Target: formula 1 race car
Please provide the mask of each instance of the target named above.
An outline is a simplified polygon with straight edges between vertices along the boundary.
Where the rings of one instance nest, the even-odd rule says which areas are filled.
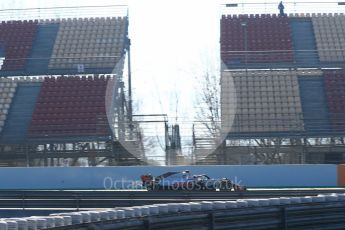
[[[233,183],[230,179],[226,178],[216,179],[212,179],[208,176],[204,174],[200,175],[193,175],[187,170],[180,172],[168,172],[158,176],[154,177],[150,174],[146,174],[141,176],[142,185],[150,191],[167,190],[178,190],[197,191],[201,190],[214,191],[232,191],[230,190],[239,191],[245,191],[247,187]]]

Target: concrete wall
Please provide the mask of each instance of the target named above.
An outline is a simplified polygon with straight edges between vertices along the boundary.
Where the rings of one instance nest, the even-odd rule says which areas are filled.
[[[266,165],[264,166],[252,165],[250,166],[185,166],[163,167],[152,166],[134,167],[63,167],[41,168],[0,168],[0,189],[102,189],[106,188],[119,189],[125,189],[140,184],[140,175],[147,173],[154,175],[158,175],[168,171],[173,171],[190,170],[192,174],[207,174],[214,178],[228,177],[240,184],[250,187],[314,187],[337,186],[339,169],[337,165]]]

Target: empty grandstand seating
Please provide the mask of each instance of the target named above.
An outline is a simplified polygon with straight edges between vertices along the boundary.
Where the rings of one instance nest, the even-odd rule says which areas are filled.
[[[259,132],[264,132],[261,136],[271,132],[290,132],[317,135],[328,133],[345,131],[345,70],[343,70],[345,61],[345,14],[290,14],[289,17],[278,17],[274,15],[223,15],[221,21],[221,57],[226,66],[221,81],[221,89],[222,127],[232,135],[255,135]],[[279,50],[291,51],[286,55],[278,56]],[[324,69],[334,68],[337,70],[319,70]],[[264,70],[260,71],[256,69],[270,69],[270,71]],[[290,70],[282,70],[282,68],[290,68]],[[228,69],[238,69],[233,72]],[[290,56],[293,51],[294,57]]]
[[[336,15],[323,14],[313,15],[312,19],[316,41],[317,46],[319,54],[320,62],[341,62],[345,61],[345,18],[344,14]]]
[[[53,49],[52,58],[49,64],[49,69],[77,69],[78,65],[82,65],[81,69],[85,68],[114,68],[115,64],[119,61],[124,51],[125,37],[127,26],[125,18],[120,17],[118,18],[108,18],[72,19],[64,19],[61,21],[55,44]]]
[[[24,78],[18,78],[13,80],[17,85],[15,96],[12,101],[4,127],[2,132],[0,136],[0,143],[24,143],[27,139],[28,129],[31,122],[33,112],[38,95],[40,91],[42,78],[37,80],[37,78],[33,79],[26,77]]]
[[[32,75],[36,75],[45,74],[49,73],[48,68],[48,64],[49,64],[55,42],[56,36],[59,28],[59,24],[51,22],[51,23],[38,23],[38,29],[35,40],[33,44],[31,54],[26,66],[26,72],[28,72]]]
[[[27,58],[30,53],[34,38],[36,33],[37,27],[37,21],[9,21],[0,23],[0,47],[3,47],[5,54],[5,59],[1,69],[2,70],[10,71],[23,69],[25,66]]]
[[[291,37],[291,30],[288,17],[278,17],[275,15],[232,15],[224,16],[223,14],[221,21],[221,56],[223,61],[227,64],[267,63],[288,63],[293,62],[293,49]]]
[[[112,73],[113,68],[123,69],[123,63],[119,62],[122,58],[125,52],[125,47],[128,25],[126,17],[111,17],[106,18],[78,18],[26,21],[6,21],[0,22],[0,59],[5,57],[5,61],[0,60],[0,76],[36,75],[53,74],[103,74]]]
[[[222,91],[222,124],[223,128],[231,132],[278,132],[303,131],[303,120],[297,75],[296,71],[237,71],[233,72],[223,72],[221,87]],[[236,100],[232,99],[235,95]],[[235,90],[236,94],[232,94]],[[234,87],[229,87],[230,84]]]
[[[290,24],[292,32],[292,37],[296,64],[305,67],[314,67],[319,64],[319,60],[314,33],[313,30],[313,26],[312,22],[310,18],[290,18]]]
[[[305,130],[310,133],[315,132],[319,133],[331,131],[330,127],[329,114],[327,103],[327,99],[325,90],[324,79],[321,71],[314,71],[315,75],[302,75],[298,77],[300,89],[301,100],[302,104],[303,116]]]
[[[243,133],[250,135],[261,132],[279,133],[286,132],[306,133],[315,135],[319,135],[323,133],[338,132],[345,131],[345,70],[340,69],[336,70],[317,70],[270,70],[224,71],[221,83],[221,105],[222,127],[225,132],[230,132],[230,134]]]
[[[331,123],[334,130],[339,131],[345,131],[345,70],[328,70],[324,72],[324,76],[326,92],[327,97]]]
[[[17,83],[9,79],[0,79],[0,132],[2,131],[5,124],[5,122],[7,118],[8,112],[10,108],[12,101],[13,98],[16,91],[17,85]]]
[[[42,84],[41,90],[35,107],[29,132],[30,137],[48,137],[89,136],[106,136],[111,134],[106,115],[105,101],[106,89],[108,78],[102,77],[85,76],[81,77],[73,76],[68,77],[46,78]]]

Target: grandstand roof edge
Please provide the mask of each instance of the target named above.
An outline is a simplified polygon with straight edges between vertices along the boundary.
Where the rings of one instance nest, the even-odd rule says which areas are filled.
[[[290,13],[285,15],[285,16],[290,18],[294,17],[298,18],[313,17],[326,17],[341,16],[345,16],[345,14],[343,13],[336,13],[332,12],[326,13],[320,13],[314,12],[316,13]],[[224,13],[220,14],[223,16],[249,16],[248,18],[252,15],[256,18],[259,16],[259,18],[265,18],[268,16],[273,16],[282,17],[277,14],[278,13],[265,14],[236,14],[228,13],[230,14]]]

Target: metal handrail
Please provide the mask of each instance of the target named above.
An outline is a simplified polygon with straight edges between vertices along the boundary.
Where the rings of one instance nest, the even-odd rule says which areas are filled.
[[[135,218],[109,221],[92,222],[93,227],[98,227],[102,229],[158,229],[169,229],[173,230],[184,229],[272,229],[339,229],[344,229],[345,220],[344,218],[345,212],[345,202],[334,202],[312,203],[306,204],[282,205],[262,207],[235,208],[231,210],[221,210],[178,213]],[[80,224],[68,227],[54,229],[89,229],[91,224]]]

